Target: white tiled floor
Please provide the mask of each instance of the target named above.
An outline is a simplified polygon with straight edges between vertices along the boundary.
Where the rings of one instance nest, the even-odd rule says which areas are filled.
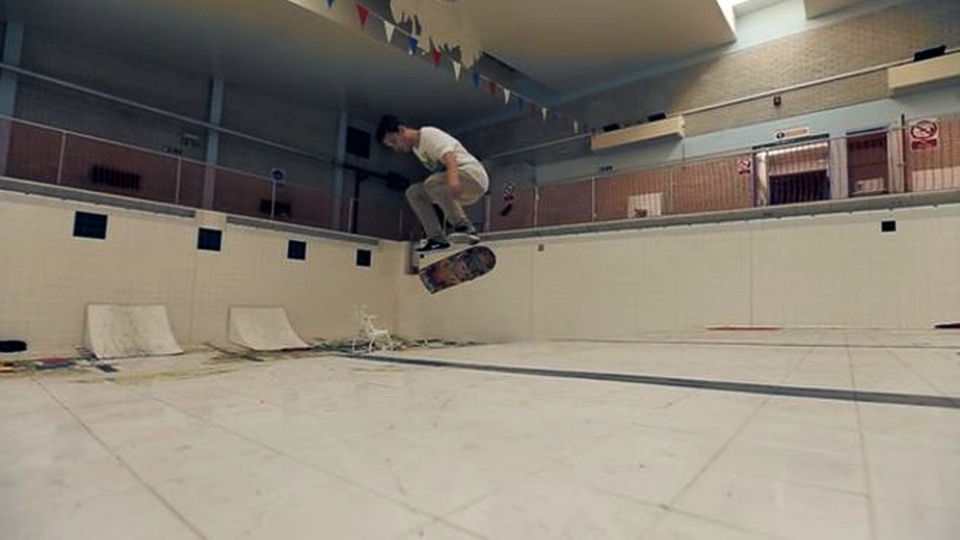
[[[960,539],[960,409],[868,403],[397,365],[329,356],[232,363],[210,362],[211,354],[199,353],[157,363],[150,359],[121,362],[119,373],[63,372],[0,379],[0,538],[118,538],[421,538],[860,539]],[[478,363],[918,394],[960,398],[960,334],[881,334],[822,332],[767,333],[738,338],[753,345],[735,344],[731,333],[675,335],[666,343],[606,343],[535,343],[408,351],[402,355]]]

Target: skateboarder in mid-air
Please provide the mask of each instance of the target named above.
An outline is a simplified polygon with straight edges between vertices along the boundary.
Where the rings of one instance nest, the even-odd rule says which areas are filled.
[[[424,252],[449,248],[451,242],[463,244],[475,244],[480,241],[476,229],[464,212],[463,206],[468,206],[480,200],[489,187],[489,180],[483,165],[462,146],[460,142],[446,132],[434,127],[424,126],[417,129],[406,126],[402,120],[392,115],[384,115],[380,120],[376,133],[376,139],[397,152],[413,152],[425,167],[433,173],[422,182],[411,185],[406,192],[407,199],[420,221],[426,234],[426,239],[415,251]],[[433,208],[434,203],[440,207],[446,220],[453,226],[453,232],[447,237],[444,232],[444,227]]]

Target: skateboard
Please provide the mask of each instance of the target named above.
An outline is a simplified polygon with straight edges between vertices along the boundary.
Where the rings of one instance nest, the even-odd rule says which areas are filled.
[[[419,277],[428,291],[433,294],[465,282],[470,281],[490,272],[495,267],[496,258],[492,250],[483,246],[472,246],[436,261],[423,268],[419,272]]]

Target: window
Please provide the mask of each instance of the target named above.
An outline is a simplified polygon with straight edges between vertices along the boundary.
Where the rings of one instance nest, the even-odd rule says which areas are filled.
[[[198,235],[197,248],[200,250],[221,251],[222,235],[222,231],[213,229],[199,228]]]
[[[851,197],[888,193],[888,160],[887,137],[886,132],[880,132],[847,136],[847,153],[849,192]]]
[[[287,257],[288,259],[297,260],[306,260],[306,242],[294,240],[289,240],[288,244]]]
[[[372,260],[372,251],[365,249],[358,249],[356,253],[356,265],[360,267],[370,267]]]
[[[825,141],[800,143],[792,146],[779,146],[759,151],[755,154],[757,185],[757,206],[790,204],[826,200],[830,200],[831,188],[828,172],[829,162],[829,143]]]
[[[346,145],[346,152],[352,155],[365,159],[369,159],[371,148],[371,137],[370,133],[348,126],[347,130]]]
[[[107,215],[76,211],[75,216],[73,235],[75,237],[101,239],[106,239]]]

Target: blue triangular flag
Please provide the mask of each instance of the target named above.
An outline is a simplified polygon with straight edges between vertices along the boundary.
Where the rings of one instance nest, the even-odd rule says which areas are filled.
[[[522,110],[524,108],[525,102],[524,98],[517,96],[518,109]]]
[[[409,54],[414,55],[418,50],[418,40],[415,36],[410,36],[409,39]]]
[[[475,88],[479,88],[479,87],[481,83],[481,77],[479,73],[477,72],[473,72],[472,77],[473,84]]]
[[[327,2],[328,8],[332,8],[332,4],[333,5],[335,0],[327,0]]]

